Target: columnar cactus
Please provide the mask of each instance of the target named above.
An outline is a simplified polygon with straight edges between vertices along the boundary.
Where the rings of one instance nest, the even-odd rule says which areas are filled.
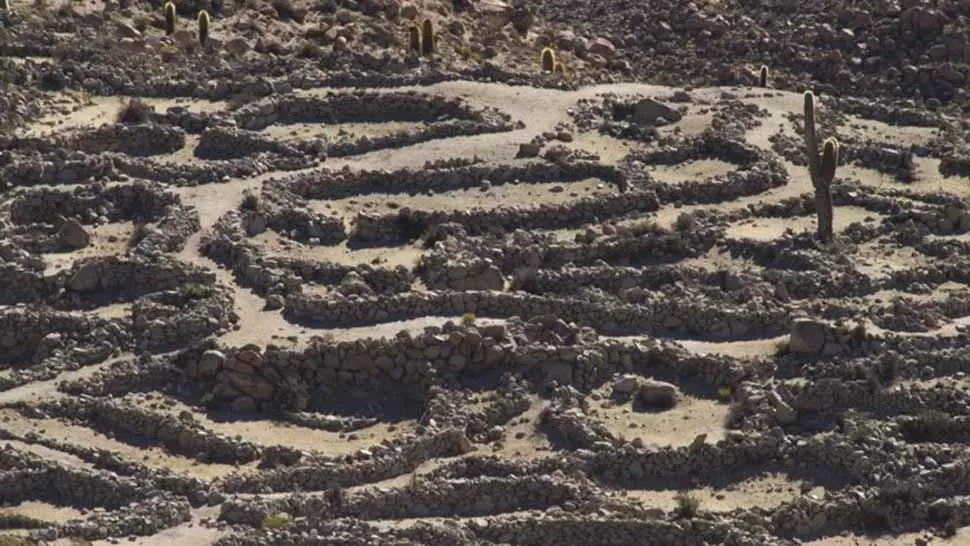
[[[8,0],[0,0],[0,11],[8,11],[9,9],[9,5]]]
[[[564,64],[562,62],[556,61],[553,67],[553,73],[559,76],[564,77],[566,76],[566,72]]]
[[[760,87],[764,88],[768,86],[768,67],[763,65],[760,69],[759,78],[759,83]]]
[[[422,35],[421,30],[416,24],[410,28],[409,35],[409,49],[414,52],[420,54],[422,50]]]
[[[554,50],[551,48],[547,47],[542,50],[540,57],[543,72],[554,72],[555,67],[556,63],[556,56]]]
[[[818,221],[817,232],[819,239],[824,243],[829,243],[834,239],[833,220],[834,213],[831,191],[831,185],[834,178],[838,159],[839,144],[835,138],[829,138],[824,141],[822,153],[820,155],[817,142],[815,118],[815,96],[810,90],[804,94],[804,122],[806,150],[808,158],[810,175],[814,186]]]
[[[210,20],[208,12],[205,10],[201,10],[198,15],[198,37],[200,45],[204,47],[207,43],[209,32]]]
[[[433,55],[435,51],[435,35],[432,21],[426,18],[423,22],[421,32],[421,50],[423,55]]]
[[[173,34],[175,29],[176,15],[176,5],[170,1],[164,4],[165,26],[165,33],[167,36]]]

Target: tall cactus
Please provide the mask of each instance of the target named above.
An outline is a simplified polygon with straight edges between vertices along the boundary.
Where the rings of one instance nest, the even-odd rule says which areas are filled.
[[[207,42],[209,34],[210,20],[208,12],[205,10],[200,10],[198,17],[198,37],[200,46],[204,47]]]
[[[409,35],[409,49],[415,53],[420,54],[422,50],[422,41],[421,30],[416,24],[410,28]]]
[[[176,15],[176,5],[170,1],[164,4],[165,28],[165,34],[168,36],[173,34],[175,29]]]
[[[0,0],[0,11],[9,11],[9,4],[8,0]]]
[[[422,25],[421,40],[421,46],[422,54],[428,56],[433,55],[435,51],[435,36],[433,24],[430,19],[425,19]]]
[[[815,96],[810,90],[804,93],[804,123],[806,151],[808,158],[810,174],[815,192],[817,219],[817,230],[818,238],[824,243],[831,243],[834,237],[833,220],[834,215],[831,188],[838,161],[839,144],[835,138],[829,138],[824,141],[822,153],[819,153],[816,131],[815,116]]]
[[[553,72],[556,64],[556,56],[554,51],[552,48],[546,47],[541,52],[540,59],[543,72]]]
[[[763,65],[762,65],[760,69],[759,76],[759,83],[760,87],[765,88],[767,87],[768,79],[768,67]]]

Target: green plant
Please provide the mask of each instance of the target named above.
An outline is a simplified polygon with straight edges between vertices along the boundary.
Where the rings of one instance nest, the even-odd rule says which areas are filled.
[[[817,222],[817,234],[822,243],[831,243],[834,237],[833,222],[834,211],[831,190],[831,185],[834,178],[838,159],[839,144],[835,138],[829,138],[824,141],[822,153],[819,153],[816,131],[815,114],[815,95],[810,91],[806,91],[804,95],[804,134],[810,174],[815,191]]]
[[[674,511],[675,518],[686,519],[695,517],[699,511],[700,501],[697,497],[689,493],[683,492],[679,492],[674,498],[677,505]]]
[[[413,25],[409,31],[409,50],[419,54],[422,52],[422,36],[421,29],[417,25]]]
[[[476,317],[474,313],[470,312],[465,312],[461,318],[462,324],[466,326],[470,326],[474,324]]]
[[[173,34],[175,30],[176,14],[176,7],[174,3],[170,1],[165,3],[164,7],[165,23],[165,33],[167,36]]]
[[[421,48],[422,54],[427,56],[435,54],[435,36],[433,24],[430,19],[425,19],[422,24],[421,35]]]
[[[268,515],[261,521],[261,527],[264,529],[280,529],[293,523],[293,518],[290,514],[282,512]]]
[[[204,47],[207,43],[209,32],[210,20],[208,12],[205,10],[200,10],[198,17],[198,30],[199,34],[198,36],[200,45]]]
[[[556,61],[553,68],[553,73],[561,77],[566,77],[566,70],[564,64],[560,61]]]
[[[544,72],[553,72],[556,64],[556,56],[554,51],[552,48],[546,47],[541,51],[540,58],[541,65]]]
[[[765,88],[767,87],[768,77],[768,66],[762,65],[760,69],[759,76],[759,83],[760,87]]]

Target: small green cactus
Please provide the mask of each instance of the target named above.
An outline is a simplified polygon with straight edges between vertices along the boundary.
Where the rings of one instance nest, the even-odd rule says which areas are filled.
[[[763,88],[768,87],[768,66],[762,65],[760,69],[759,76],[759,86]]]
[[[834,179],[838,160],[839,144],[835,138],[829,138],[824,141],[822,154],[819,153],[816,131],[815,114],[815,96],[810,90],[804,93],[804,134],[809,165],[809,170],[815,192],[817,220],[818,218],[817,232],[819,239],[824,243],[831,243],[834,237],[833,220],[834,215],[831,185]]]
[[[433,24],[430,19],[425,19],[423,22],[421,32],[421,50],[423,55],[429,56],[434,54],[435,50],[435,36]]]
[[[200,10],[198,17],[198,33],[199,43],[203,48],[206,44],[209,36],[210,18],[208,12],[205,10]]]
[[[414,52],[420,54],[422,50],[422,35],[421,30],[416,24],[410,28],[409,35],[409,49]]]
[[[556,56],[554,50],[551,48],[547,47],[542,50],[540,57],[541,64],[543,72],[553,72],[556,64]]]
[[[164,4],[165,26],[165,33],[167,37],[173,34],[175,30],[176,14],[176,5],[170,1]]]

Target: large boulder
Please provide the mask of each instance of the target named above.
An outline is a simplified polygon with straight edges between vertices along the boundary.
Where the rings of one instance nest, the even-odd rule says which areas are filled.
[[[676,405],[680,397],[680,392],[677,386],[670,383],[651,379],[645,379],[640,382],[639,389],[637,393],[637,400],[646,407],[653,409],[670,409]]]
[[[71,250],[77,250],[87,247],[91,241],[91,237],[80,223],[73,219],[67,219],[61,225],[58,231],[57,236],[59,244],[64,248]]]
[[[825,322],[807,318],[799,318],[792,322],[790,333],[789,348],[791,352],[799,355],[816,356],[821,354],[825,348],[829,327]]]
[[[642,125],[658,125],[662,124],[661,119],[671,122],[679,122],[682,118],[681,113],[675,109],[651,98],[643,98],[634,105],[632,118],[635,123]]]

